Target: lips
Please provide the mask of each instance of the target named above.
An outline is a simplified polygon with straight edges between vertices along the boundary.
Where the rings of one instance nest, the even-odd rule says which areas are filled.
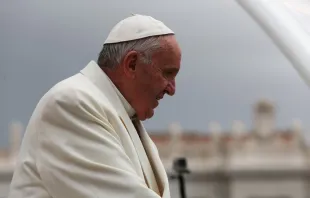
[[[157,95],[156,100],[161,100],[164,96],[164,94],[158,96]]]
[[[163,97],[163,96],[160,96],[156,97],[155,109],[159,104],[159,102]]]

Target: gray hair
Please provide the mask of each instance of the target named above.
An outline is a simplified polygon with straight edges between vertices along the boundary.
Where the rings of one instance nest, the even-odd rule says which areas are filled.
[[[102,68],[107,68],[112,69],[119,65],[124,57],[128,52],[133,50],[143,54],[145,56],[142,60],[144,63],[149,64],[151,63],[151,58],[154,51],[158,50],[161,46],[160,39],[164,36],[151,36],[153,37],[149,37],[131,41],[117,43],[109,44],[104,44],[102,49],[98,57],[97,64]]]

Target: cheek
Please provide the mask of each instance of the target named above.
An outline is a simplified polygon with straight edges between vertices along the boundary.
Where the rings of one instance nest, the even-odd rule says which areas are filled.
[[[159,76],[154,76],[154,77],[150,79],[151,83],[150,85],[152,88],[157,94],[165,89],[167,83],[166,82],[166,81],[163,77],[158,75]]]
[[[156,75],[148,73],[144,73],[144,75],[140,75],[142,76],[136,81],[138,86],[142,92],[141,94],[145,95],[144,96],[143,98],[152,98],[157,97],[157,95],[164,91],[166,86],[166,82],[161,75],[157,74]]]
[[[161,95],[165,90],[167,86],[166,81],[165,81],[161,79],[161,80],[156,81],[156,82],[153,86],[153,93],[156,98],[159,94]]]
[[[154,93],[153,94],[155,86],[156,86],[153,81],[145,76],[146,77],[140,78],[140,79],[136,81],[137,89],[138,87],[137,94],[137,96],[138,94],[140,99],[143,103],[149,100],[149,98],[153,97]]]
[[[158,76],[149,74],[146,73],[141,79],[140,81],[141,85],[145,88],[143,89],[149,90],[149,91],[154,89],[157,85],[158,87],[159,78]]]

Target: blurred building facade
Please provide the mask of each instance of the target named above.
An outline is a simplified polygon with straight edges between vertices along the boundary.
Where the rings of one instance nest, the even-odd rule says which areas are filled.
[[[301,124],[298,120],[293,121],[291,128],[282,131],[275,129],[276,115],[275,105],[266,100],[261,100],[255,104],[253,114],[253,129],[246,130],[245,125],[240,121],[235,121],[230,131],[222,131],[219,123],[210,123],[207,133],[191,131],[183,131],[180,125],[173,123],[167,131],[157,132],[151,133],[151,136],[157,146],[161,158],[165,166],[169,176],[173,175],[173,171],[172,164],[173,160],[179,157],[186,157],[191,173],[186,176],[186,193],[188,198],[306,198],[310,197],[310,150],[305,141]],[[7,149],[0,150],[0,198],[6,196],[12,175],[15,161],[21,139],[21,135],[23,130],[22,125],[18,123],[13,123],[10,128],[10,147]],[[179,189],[177,180],[170,178],[170,185],[172,198],[179,198]]]

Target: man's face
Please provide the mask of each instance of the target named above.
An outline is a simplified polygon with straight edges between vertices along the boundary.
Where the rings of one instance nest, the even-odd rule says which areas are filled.
[[[181,52],[177,43],[174,37],[168,37],[163,44],[163,48],[157,52],[154,52],[151,64],[147,64],[142,61],[140,61],[138,57],[135,73],[134,85],[135,89],[135,95],[132,101],[132,106],[136,111],[137,115],[140,120],[144,120],[152,117],[154,113],[154,109],[158,106],[159,100],[163,98],[166,93],[171,96],[175,94],[176,88],[175,79],[177,75],[180,68],[181,56]]]

